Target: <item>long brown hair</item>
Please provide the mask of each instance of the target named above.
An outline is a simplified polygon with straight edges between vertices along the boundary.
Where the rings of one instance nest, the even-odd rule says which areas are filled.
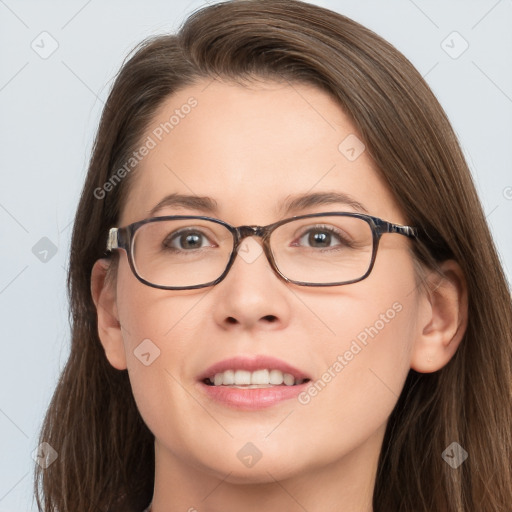
[[[414,249],[417,261],[429,268],[450,257],[462,267],[468,287],[469,319],[463,341],[451,361],[438,372],[423,374],[410,370],[398,402],[390,416],[379,461],[373,504],[375,512],[498,512],[512,508],[512,311],[511,296],[471,176],[447,116],[420,74],[402,54],[376,34],[344,16],[310,4],[292,0],[239,0],[210,5],[190,15],[177,34],[153,37],[141,43],[119,71],[103,112],[74,224],[68,280],[72,330],[71,352],[46,414],[40,437],[58,452],[58,459],[46,469],[35,466],[34,484],[38,510],[64,512],[116,510],[140,512],[152,499],[154,480],[154,438],[142,420],[132,395],[127,372],[114,369],[107,360],[98,337],[96,311],[90,293],[90,272],[96,259],[103,257],[108,229],[116,224],[136,169],[100,199],[97,193],[137,148],[158,107],[173,93],[197,81],[217,77],[238,81],[255,78],[314,84],[330,94],[349,115],[409,223],[422,229],[423,236]],[[455,470],[442,459],[442,452],[455,441],[469,453],[467,460]]]

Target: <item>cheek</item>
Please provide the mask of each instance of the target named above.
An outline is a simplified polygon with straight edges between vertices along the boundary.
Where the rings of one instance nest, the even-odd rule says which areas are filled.
[[[310,408],[310,412],[304,415],[311,429],[331,440],[325,448],[343,451],[348,448],[347,440],[356,445],[368,438],[386,422],[397,401],[410,368],[409,363],[413,330],[409,315],[413,314],[414,306],[402,300],[384,304],[384,307],[376,308],[369,306],[365,314],[352,315],[346,329],[347,333],[337,337],[336,342],[327,350],[326,370],[302,398],[305,408]]]
[[[183,388],[180,384],[182,380],[181,370],[186,356],[183,328],[188,324],[187,309],[191,308],[190,301],[178,296],[172,296],[170,291],[159,290],[146,286],[127,273],[121,274],[118,287],[118,311],[122,326],[122,332],[128,371],[132,392],[140,414],[152,432],[165,432],[169,439],[180,435],[173,411],[182,410],[187,398]],[[190,428],[184,416],[181,421],[183,429]]]
[[[169,425],[173,424],[170,418],[166,418],[163,412],[177,410],[188,400],[182,386],[184,362],[193,350],[199,350],[199,345],[191,346],[190,340],[197,340],[199,333],[203,332],[200,315],[195,314],[195,307],[200,304],[202,295],[194,291],[189,292],[161,290],[147,286],[136,279],[126,261],[119,266],[117,296],[117,304],[127,362],[127,368],[134,397],[143,418],[151,425],[156,422]]]
[[[176,292],[150,287],[138,281],[131,271],[127,262],[123,261],[120,266],[117,293],[118,314],[123,328],[123,338],[127,352],[136,348],[144,339],[149,339],[161,348],[172,340],[173,349],[179,350],[179,340],[183,338],[177,334],[191,328],[194,320],[194,315],[187,315],[201,298],[198,293]]]
[[[353,440],[366,438],[386,421],[397,401],[410,368],[410,357],[415,335],[417,311],[417,296],[412,262],[407,257],[381,258],[368,278],[325,301],[322,310],[323,318],[328,319],[330,331],[319,339],[324,372],[301,398],[301,403],[310,411],[302,416],[312,430],[331,438],[333,444],[344,444],[344,438]],[[396,268],[400,268],[400,277],[397,278]]]

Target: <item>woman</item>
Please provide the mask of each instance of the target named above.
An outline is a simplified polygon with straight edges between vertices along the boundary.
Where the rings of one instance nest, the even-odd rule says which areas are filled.
[[[512,308],[510,295],[466,162],[445,114],[423,79],[402,54],[369,30],[335,12],[294,0],[251,0],[220,3],[194,13],[177,34],[147,39],[120,70],[103,113],[74,226],[68,282],[73,316],[71,352],[47,414],[41,436],[59,455],[46,469],[36,468],[36,499],[41,510],[204,511],[258,510],[401,511],[505,511],[512,502],[511,373],[512,351]]]

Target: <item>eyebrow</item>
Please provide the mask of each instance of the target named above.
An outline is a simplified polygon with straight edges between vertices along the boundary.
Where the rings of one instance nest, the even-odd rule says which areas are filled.
[[[199,211],[208,214],[218,214],[218,206],[216,201],[212,198],[204,196],[189,195],[173,193],[166,196],[149,211],[149,216],[152,217],[159,211],[167,207],[180,207]]]
[[[278,215],[284,216],[315,206],[342,204],[364,213],[369,213],[365,206],[346,193],[328,191],[330,192],[322,192],[299,194],[287,197],[277,210]],[[166,196],[160,201],[148,212],[151,218],[159,211],[167,207],[179,207],[199,211],[205,214],[214,215],[218,215],[219,208],[217,202],[212,197],[172,193]]]
[[[322,192],[302,194],[288,196],[279,209],[279,213],[282,215],[288,215],[297,211],[315,206],[338,204],[342,204],[364,213],[369,213],[366,207],[351,196],[345,193],[339,192],[330,192]]]

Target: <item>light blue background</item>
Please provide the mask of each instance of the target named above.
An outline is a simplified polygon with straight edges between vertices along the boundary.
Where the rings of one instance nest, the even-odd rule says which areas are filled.
[[[1,257],[0,273],[1,349],[0,368],[0,512],[36,510],[32,498],[33,451],[36,447],[41,422],[60,371],[69,353],[69,330],[65,281],[72,221],[85,175],[95,130],[113,77],[129,50],[146,36],[175,30],[188,13],[202,5],[199,1],[44,1],[0,0],[0,139],[1,143],[0,230]],[[510,283],[512,272],[512,239],[510,225],[512,214],[512,30],[512,0],[435,0],[408,0],[380,1],[345,0],[312,2],[339,11],[373,29],[400,49],[425,77],[448,114],[465,152]],[[469,43],[468,50],[455,59],[446,53],[441,44],[455,30]],[[44,30],[59,43],[56,51],[45,60],[30,47]],[[58,250],[45,264],[32,253],[32,248],[43,236],[51,240]],[[451,35],[447,42],[456,53],[463,41]]]

